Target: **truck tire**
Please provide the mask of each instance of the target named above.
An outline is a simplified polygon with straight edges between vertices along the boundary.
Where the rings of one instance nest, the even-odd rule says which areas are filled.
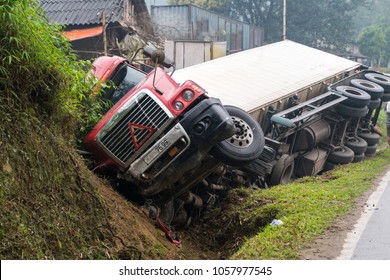
[[[378,99],[371,99],[370,103],[367,106],[369,110],[372,109],[376,109],[380,107],[382,101],[379,97]]]
[[[286,154],[283,154],[276,163],[272,171],[269,183],[273,185],[285,184],[289,182],[292,176],[294,169],[294,159],[293,157]]]
[[[363,90],[350,86],[338,86],[337,88],[336,86],[336,91],[348,98],[344,101],[341,103],[347,106],[349,106],[359,108],[366,106],[370,103],[371,96],[366,92]]]
[[[366,141],[363,138],[359,137],[355,137],[355,138],[351,140],[346,142],[345,145],[346,146],[352,150],[355,154],[355,156],[358,154],[363,154],[366,150],[368,145]]]
[[[338,164],[347,164],[352,162],[355,154],[354,153],[351,149],[345,146],[344,147],[340,147],[335,149],[334,151],[330,152],[328,156],[327,161],[332,162]]]
[[[361,108],[357,108],[349,106],[342,104],[338,104],[336,107],[336,111],[341,115],[345,117],[351,117],[355,118],[364,117],[368,112],[369,111],[367,106],[365,106]]]
[[[379,85],[383,88],[385,93],[389,93],[390,91],[390,77],[382,74],[376,73],[368,73],[364,75],[364,78]]]
[[[386,93],[385,92],[381,98],[382,102],[389,102],[390,100],[390,92]]]
[[[271,163],[262,161],[261,159],[256,159],[255,161],[239,169],[247,173],[253,174],[260,177],[265,177],[266,175],[271,173],[273,167]]]
[[[358,136],[365,140],[367,142],[368,146],[372,146],[377,144],[378,143],[380,139],[380,135],[374,132],[358,132]]]
[[[264,134],[259,124],[245,111],[235,106],[224,106],[232,118],[238,131],[231,137],[219,143],[213,147],[210,153],[216,158],[223,163],[235,167],[242,167],[256,160],[261,154],[265,145],[265,141]]]
[[[157,206],[151,206],[149,209],[149,217],[153,219],[159,218],[162,222],[169,225],[172,221],[174,217],[174,202],[175,201],[171,200],[164,204]]]
[[[355,87],[364,91],[370,95],[372,99],[376,99],[381,98],[384,92],[384,88],[379,85],[378,84],[368,80],[360,79],[352,79],[350,83],[351,86]]]
[[[376,154],[377,148],[377,144],[373,145],[369,145],[366,150],[365,152],[365,156],[370,157],[374,156]]]
[[[259,158],[259,159],[263,160],[263,161],[268,163],[273,161],[274,160],[275,160],[276,155],[276,151],[272,148],[266,145],[265,145],[263,150]]]
[[[352,162],[355,163],[359,162],[363,160],[364,160],[365,156],[365,154],[363,153],[361,154],[355,154],[354,158]]]

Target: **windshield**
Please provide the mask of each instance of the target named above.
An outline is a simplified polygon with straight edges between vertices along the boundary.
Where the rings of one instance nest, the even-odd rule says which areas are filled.
[[[117,71],[117,72],[112,79],[113,85],[109,88],[105,90],[105,97],[111,100],[114,105],[117,102],[137,84],[138,84],[140,80],[144,78],[146,74],[125,64]]]

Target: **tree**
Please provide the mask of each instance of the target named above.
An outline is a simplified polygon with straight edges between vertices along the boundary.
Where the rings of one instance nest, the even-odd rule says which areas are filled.
[[[360,49],[360,52],[365,55],[371,57],[375,65],[379,66],[380,65],[387,66],[385,62],[389,62],[390,58],[390,17],[388,16],[390,12],[390,0],[371,0],[369,6],[359,8],[359,17],[355,17],[355,24],[357,43]]]
[[[237,19],[240,19],[251,24],[264,28],[264,38],[266,42],[272,42],[281,40],[282,36],[282,24],[283,20],[282,16],[283,10],[283,0],[232,0],[230,10],[231,16]]]
[[[297,0],[295,1],[287,1],[287,37],[292,40],[315,47],[326,49],[332,49],[343,50],[354,42],[353,27],[353,20],[357,13],[357,8],[367,4],[369,0],[330,0],[326,1],[308,0]]]
[[[354,24],[356,31],[356,37],[362,29],[368,26],[376,24],[390,25],[390,16],[389,18],[390,10],[390,0],[367,0],[368,5],[362,6],[358,8],[358,15],[360,16],[354,18]]]
[[[311,0],[287,0],[287,38],[310,46],[329,49],[343,49],[353,42],[353,19],[357,12],[357,9],[373,0],[329,0],[325,1]],[[282,36],[283,10],[283,0],[185,0],[172,0],[171,3],[184,4],[192,3],[206,8],[210,10],[261,27],[264,29],[264,38],[266,42],[273,42],[281,40]]]
[[[390,28],[385,26],[377,25],[372,25],[363,29],[359,35],[357,42],[361,53],[372,58],[376,66],[382,66],[383,62],[387,61],[390,49]]]

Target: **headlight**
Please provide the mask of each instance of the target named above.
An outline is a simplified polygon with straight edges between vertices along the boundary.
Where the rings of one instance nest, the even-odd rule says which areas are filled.
[[[185,90],[182,94],[182,98],[186,101],[189,101],[193,99],[194,98],[194,94],[193,91],[189,90]]]
[[[178,101],[174,103],[174,108],[179,111],[183,109],[183,105],[184,106],[182,102]]]

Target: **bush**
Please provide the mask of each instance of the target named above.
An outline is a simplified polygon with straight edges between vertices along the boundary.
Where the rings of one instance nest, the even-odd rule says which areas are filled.
[[[115,243],[111,226],[108,222],[105,205],[95,188],[101,182],[93,177],[69,143],[74,139],[80,129],[97,120],[101,104],[89,94],[94,83],[85,79],[90,63],[76,60],[69,43],[61,34],[61,27],[50,25],[43,12],[35,1],[27,0],[0,0],[0,203],[0,259],[93,259],[112,258],[115,251]]]
[[[85,80],[86,73],[90,67],[90,62],[84,61],[78,61],[72,50],[69,42],[61,34],[61,26],[51,25],[37,2],[32,0],[0,0],[0,94],[1,103],[6,104],[9,110],[24,110],[28,108],[32,108],[39,113],[41,120],[51,120],[64,125],[61,129],[69,135],[69,130],[76,132],[75,128],[82,129],[89,125],[97,119],[96,113],[102,108],[98,100],[89,95],[94,81]]]

